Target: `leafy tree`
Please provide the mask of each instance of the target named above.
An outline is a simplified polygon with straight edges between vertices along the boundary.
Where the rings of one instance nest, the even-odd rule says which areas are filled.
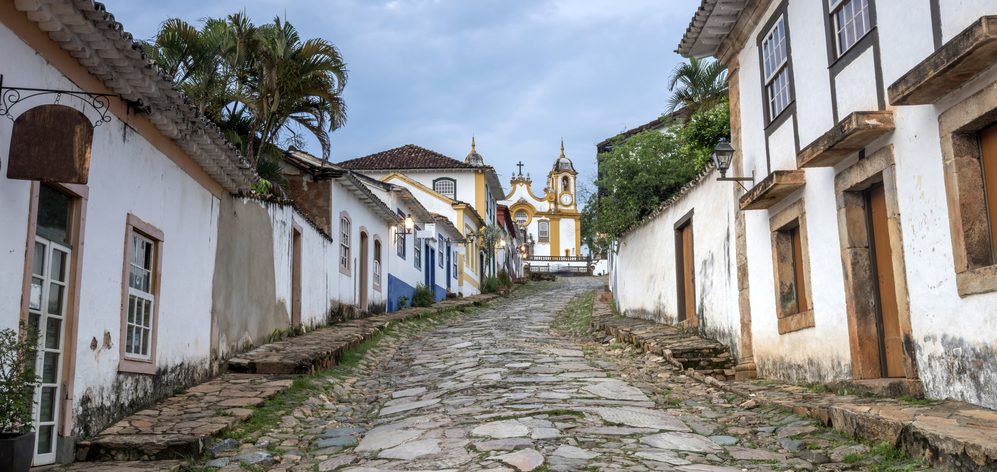
[[[219,125],[227,139],[238,147],[254,165],[263,180],[256,188],[262,191],[282,182],[278,162],[281,147],[301,143],[300,128],[315,136],[322,148],[322,157],[328,159],[330,152],[329,133],[345,124],[347,108],[342,96],[349,74],[340,52],[331,42],[318,38],[302,39],[293,25],[277,17],[272,23],[257,26],[243,13],[236,13],[224,18],[208,18],[200,29],[177,18],[167,20],[145,49],[163,70],[169,74],[199,110]]]
[[[709,110],[727,100],[728,93],[727,74],[726,66],[717,61],[706,61],[692,57],[689,62],[678,65],[672,72],[668,81],[668,90],[674,93],[667,103],[666,113],[670,114],[677,111],[683,111],[685,116],[690,116],[698,112]]]
[[[486,266],[488,269],[490,275],[494,275],[494,269],[492,265],[500,239],[506,236],[506,231],[496,224],[491,224],[482,229],[481,235],[483,248],[486,254]]]
[[[35,372],[35,361],[37,354],[38,332],[36,327],[27,328],[27,324],[22,323],[20,333],[12,329],[0,329],[0,432],[9,433],[23,433],[31,431],[33,427],[33,418],[32,413],[34,405],[33,395],[39,380]]]
[[[725,101],[711,109],[694,114],[684,124],[674,124],[663,132],[651,130],[635,135],[615,144],[611,150],[598,156],[601,174],[597,184],[606,191],[603,195],[590,195],[581,216],[583,236],[592,251],[593,247],[605,250],[611,240],[617,238],[630,227],[656,210],[661,204],[702,171],[709,161],[714,147],[720,138],[730,136],[729,109]]]

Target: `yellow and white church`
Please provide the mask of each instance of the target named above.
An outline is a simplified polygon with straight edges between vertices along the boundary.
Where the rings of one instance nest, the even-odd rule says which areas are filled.
[[[511,179],[511,189],[502,204],[508,207],[511,215],[517,224],[524,227],[535,243],[532,247],[530,256],[580,256],[581,236],[580,217],[576,200],[576,188],[577,174],[570,159],[566,157],[562,140],[560,154],[548,174],[546,185],[541,196],[534,195],[530,176],[522,174],[522,163],[519,164],[519,171]]]

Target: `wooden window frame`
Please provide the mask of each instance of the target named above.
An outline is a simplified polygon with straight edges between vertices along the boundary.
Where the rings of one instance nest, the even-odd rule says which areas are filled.
[[[129,213],[126,218],[126,227],[124,243],[124,253],[122,275],[122,285],[119,345],[119,359],[118,372],[152,375],[156,373],[158,327],[161,299],[162,264],[165,241],[163,232],[151,224],[144,221],[133,214]],[[125,338],[127,334],[127,321],[130,293],[128,279],[130,270],[132,235],[136,233],[154,242],[154,255],[151,287],[154,298],[150,339],[150,352],[148,358],[139,358],[125,352],[126,345]]]
[[[446,177],[440,177],[432,181],[432,185],[433,191],[439,194],[450,198],[456,200],[457,187],[456,180],[452,178]],[[450,183],[453,189],[451,193],[447,193],[442,191],[437,188],[437,183]]]
[[[788,16],[784,4],[772,17],[758,41],[758,46],[761,66],[760,73],[765,110],[766,124],[775,122],[790,109],[795,100],[795,91],[793,85],[792,62],[791,57],[790,36],[788,24]],[[770,74],[766,74],[765,67],[766,56],[765,51],[765,46],[781,23],[785,48],[785,57],[778,65],[774,66]],[[785,73],[787,96],[785,105],[777,111],[773,107],[773,97],[768,89]]]
[[[829,34],[831,35],[834,57],[839,58],[844,56],[854,49],[859,43],[875,29],[875,16],[874,11],[875,5],[873,0],[825,0],[829,17]],[[854,2],[865,2],[866,7],[865,9],[868,22],[867,28],[861,35],[857,35],[852,43],[843,49],[841,42],[838,14],[848,5]]]
[[[538,228],[537,237],[538,235],[537,242],[540,243],[550,243],[550,221],[543,219],[538,221]],[[542,230],[544,224],[548,225],[547,226],[547,234],[548,235],[544,236]]]
[[[339,253],[339,270],[341,274],[351,276],[351,269],[352,253],[351,249],[352,225],[352,221],[347,211],[340,212],[340,219],[339,232],[340,236]]]
[[[778,333],[782,334],[815,327],[812,291],[811,287],[808,242],[804,200],[800,199],[770,218],[772,245],[773,275],[775,294],[775,309],[778,319]],[[795,308],[782,301],[790,283],[794,294]]]
[[[961,297],[997,291],[997,250],[991,239],[991,227],[988,218],[980,216],[988,214],[986,180],[983,171],[980,132],[997,123],[997,81],[950,108],[939,116],[939,133],[941,145],[945,186],[957,289]]]
[[[420,244],[419,238],[413,237],[413,264],[415,268],[421,272],[422,270],[422,248]],[[418,225],[414,225],[413,232],[421,231],[421,229]]]
[[[438,255],[438,264],[439,268],[445,268],[445,241],[443,235],[438,235],[437,239],[438,245],[437,251]]]

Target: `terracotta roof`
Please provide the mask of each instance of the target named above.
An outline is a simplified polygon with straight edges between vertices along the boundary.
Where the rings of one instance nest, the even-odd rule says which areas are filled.
[[[218,127],[197,110],[178,89],[169,76],[144,54],[141,46],[106,9],[103,4],[90,0],[25,0],[13,2],[16,9],[22,12],[54,41],[107,87],[127,100],[139,103],[147,112],[147,117],[162,133],[171,139],[196,161],[205,171],[227,191],[234,193],[247,191],[258,177],[250,164],[223,135]]]
[[[469,164],[449,157],[440,153],[411,144],[408,144],[400,147],[341,162],[337,165],[352,170],[388,170],[411,169],[476,169],[482,167]]]
[[[675,52],[685,57],[703,57],[712,56],[716,54],[720,45],[730,32],[747,3],[747,0],[702,0]]]
[[[630,129],[599,142],[596,146],[597,148],[597,152],[604,152],[609,150],[609,145],[612,144],[612,141],[618,138],[627,138],[635,135],[647,130],[661,128],[668,122],[672,115],[664,115],[637,127]]]
[[[388,224],[398,224],[402,219],[368,188],[361,180],[360,175],[329,163],[305,152],[292,147],[282,155],[285,161],[310,173],[318,180],[329,179],[336,180],[355,196],[359,200],[370,208]]]

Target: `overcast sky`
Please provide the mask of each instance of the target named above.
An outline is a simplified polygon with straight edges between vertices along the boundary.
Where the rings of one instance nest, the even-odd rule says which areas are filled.
[[[595,144],[623,130],[649,121],[661,115],[668,96],[665,79],[681,58],[673,52],[700,0],[157,0],[104,0],[109,10],[137,38],[150,39],[164,20],[176,16],[193,23],[207,17],[219,17],[244,9],[257,24],[271,21],[276,14],[287,18],[304,37],[323,37],[340,48],[351,74],[344,95],[350,111],[346,126],[332,134],[332,161],[336,162],[412,143],[461,159],[468,153],[472,133],[477,137],[478,152],[497,169],[504,185],[521,159],[539,191],[557,155],[561,137],[582,181],[591,182],[595,173]],[[320,156],[320,149],[313,142],[308,150]]]

